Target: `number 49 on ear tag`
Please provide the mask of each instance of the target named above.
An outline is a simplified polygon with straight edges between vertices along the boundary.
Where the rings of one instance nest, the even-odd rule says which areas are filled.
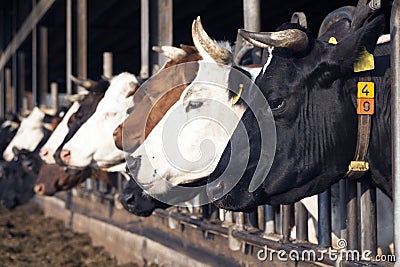
[[[357,85],[357,98],[374,98],[374,83],[372,82],[358,82]]]
[[[357,114],[367,115],[371,115],[374,114],[374,99],[357,99]]]

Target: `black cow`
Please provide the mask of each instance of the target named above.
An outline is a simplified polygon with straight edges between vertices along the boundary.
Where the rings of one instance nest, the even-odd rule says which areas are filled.
[[[6,148],[15,135],[17,131],[19,123],[20,122],[17,116],[14,115],[10,113],[6,115],[5,120],[1,122],[0,131],[0,160],[4,160],[3,157],[3,153]]]
[[[0,204],[10,209],[27,202],[31,199],[34,194],[33,188],[35,183],[38,171],[38,167],[40,167],[41,161],[37,153],[24,150],[19,150],[14,149],[14,153],[16,156],[14,160],[10,162],[0,162]],[[39,162],[26,164],[26,161],[32,162],[31,157],[38,159],[39,158]]]
[[[74,135],[78,130],[82,124],[86,122],[95,111],[99,102],[103,98],[106,91],[110,84],[108,81],[102,79],[98,81],[89,81],[89,83],[86,87],[87,90],[89,90],[89,94],[85,96],[83,100],[81,101],[80,106],[76,113],[72,115],[68,123],[69,131],[63,141],[54,154],[54,157],[57,164],[61,166],[66,166],[61,159],[60,156],[62,148]]]
[[[385,22],[383,16],[379,16],[335,45],[313,38],[307,30],[296,24],[285,23],[277,31],[290,30],[298,37],[282,41],[267,33],[250,33],[242,30],[242,35],[247,39],[262,45],[274,45],[271,62],[264,72],[259,75],[256,82],[270,105],[275,121],[277,137],[276,151],[272,166],[262,185],[253,192],[249,192],[248,188],[260,153],[260,132],[255,126],[259,123],[248,109],[242,119],[249,136],[251,155],[244,174],[237,185],[228,193],[222,196],[223,184],[208,187],[208,195],[214,199],[216,205],[225,209],[246,211],[260,204],[287,204],[324,191],[344,176],[348,169],[348,165],[354,156],[357,137],[356,90],[358,78],[366,74],[357,74],[353,72],[353,66],[364,48],[375,56],[375,69],[370,73],[375,84],[375,114],[372,118],[371,140],[367,157],[374,183],[391,198],[390,98],[390,78],[389,45],[381,45],[376,48],[377,39],[382,34]],[[215,180],[225,167],[230,153],[230,146],[228,146],[215,172],[211,175],[209,182]],[[235,132],[232,139],[241,141],[240,137],[235,136]],[[281,32],[282,37],[287,32]]]

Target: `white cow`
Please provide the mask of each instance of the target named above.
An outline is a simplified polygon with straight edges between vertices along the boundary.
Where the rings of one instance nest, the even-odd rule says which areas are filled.
[[[59,124],[50,137],[43,147],[41,148],[40,153],[42,160],[48,164],[54,164],[56,163],[53,155],[58,147],[60,146],[63,141],[69,130],[68,125],[67,125],[70,118],[75,112],[79,109],[80,105],[78,101],[75,101],[69,109],[68,111],[63,118],[63,119]]]
[[[135,179],[145,190],[149,195],[161,195],[168,191],[172,186],[195,181],[206,177],[213,172],[218,163],[225,148],[246,109],[244,105],[236,105],[236,101],[230,97],[229,78],[231,71],[229,67],[233,62],[233,56],[229,50],[219,45],[209,37],[202,27],[200,17],[192,24],[192,37],[195,45],[204,60],[199,62],[199,68],[196,78],[183,92],[180,98],[168,111],[148,136],[142,145],[129,156],[128,163],[132,175]]]
[[[61,154],[61,158],[65,164],[75,168],[83,168],[90,165],[106,170],[125,161],[125,153],[116,147],[113,138],[113,132],[117,126],[125,120],[128,115],[127,111],[133,107],[133,100],[131,96],[135,93],[139,86],[139,83],[134,75],[124,72],[115,77],[110,81],[110,85],[103,98],[99,103],[95,112],[80,128],[71,140],[64,145]]]
[[[19,149],[25,149],[30,151],[34,151],[44,136],[43,127],[50,128],[50,124],[48,124],[43,121],[46,115],[43,111],[36,107],[35,107],[27,118],[23,119],[17,132],[15,136],[9,144],[5,150],[3,154],[3,158],[7,161],[11,161],[15,156],[12,150],[14,146]]]

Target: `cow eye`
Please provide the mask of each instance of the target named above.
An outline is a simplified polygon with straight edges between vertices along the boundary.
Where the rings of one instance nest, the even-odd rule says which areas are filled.
[[[269,102],[270,107],[272,111],[276,111],[284,107],[285,103],[284,99],[282,98],[276,98],[278,99],[274,99],[270,101]]]
[[[196,109],[202,106],[203,104],[203,102],[197,101],[189,101],[189,102],[186,108],[186,112],[188,112],[192,109]]]

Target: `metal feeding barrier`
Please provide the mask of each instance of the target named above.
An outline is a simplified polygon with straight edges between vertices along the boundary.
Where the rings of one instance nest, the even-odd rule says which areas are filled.
[[[232,212],[218,209],[209,204],[189,211],[173,208],[166,210],[157,210],[151,215],[168,219],[168,228],[178,230],[180,225],[190,225],[204,232],[226,237],[226,244],[221,244],[229,247],[233,251],[242,251],[245,255],[249,249],[260,252],[264,248],[289,253],[294,251],[299,255],[310,255],[311,251],[317,252],[335,250],[333,258],[331,254],[323,254],[319,257],[305,259],[298,258],[297,261],[318,262],[334,266],[391,266],[400,266],[400,249],[395,249],[395,255],[382,255],[377,245],[379,234],[377,230],[377,190],[363,181],[359,182],[352,180],[342,180],[334,187],[336,199],[332,200],[332,194],[331,188],[318,195],[318,216],[313,219],[318,221],[316,232],[318,236],[318,244],[313,244],[309,241],[310,231],[310,214],[304,204],[300,202],[290,205],[273,206],[264,205],[250,213]],[[398,31],[400,25],[399,0],[394,0],[391,18],[391,28],[392,52],[391,56],[392,80],[392,115],[394,202],[394,247],[400,248],[400,196],[395,192],[400,192],[400,130],[398,122],[400,118],[400,39]],[[117,188],[111,188],[102,182],[92,180],[79,189],[85,195],[93,195],[106,201],[112,202],[114,207],[118,209],[116,194],[120,193],[127,181],[120,174]],[[363,14],[369,14],[371,7],[376,7],[378,1],[371,1],[368,6],[366,1],[360,1],[358,8],[362,10]],[[332,220],[338,223],[337,244],[332,242]],[[259,1],[243,1],[257,12]],[[348,258],[348,251],[360,253],[358,258]],[[306,23],[300,13],[296,13],[293,19]],[[370,260],[363,258],[362,251],[369,251]],[[383,256],[387,257],[385,263],[373,260]],[[338,207],[339,213],[332,214],[332,204]],[[260,23],[256,21],[251,27],[258,29]],[[199,199],[194,199],[193,204],[199,203]],[[259,257],[262,253],[253,253]],[[296,231],[295,237],[292,230]],[[249,14],[245,17],[249,20]],[[238,42],[242,42],[239,37]]]

